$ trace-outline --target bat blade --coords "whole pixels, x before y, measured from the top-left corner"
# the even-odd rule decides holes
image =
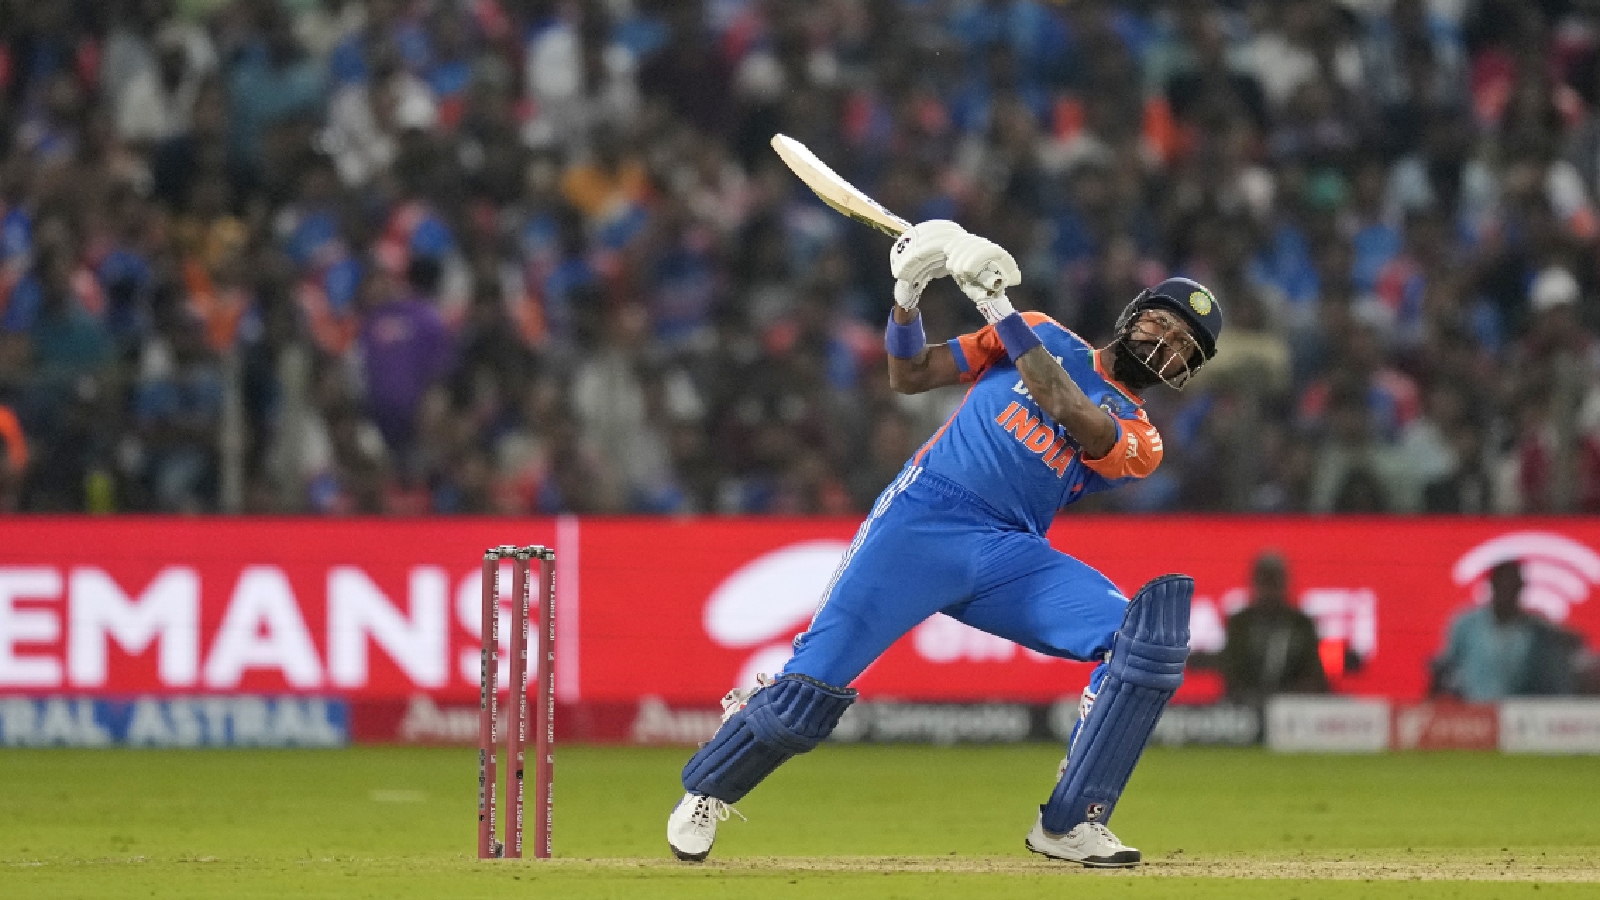
[[[911,227],[909,222],[891,212],[845,180],[819,159],[802,143],[782,134],[776,134],[771,140],[771,145],[789,168],[822,200],[840,213],[896,237]]]

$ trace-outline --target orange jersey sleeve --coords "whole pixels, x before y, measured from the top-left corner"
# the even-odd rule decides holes
[[[1135,418],[1118,418],[1119,438],[1107,455],[1097,459],[1079,456],[1083,463],[1093,471],[1108,479],[1143,478],[1151,474],[1160,465],[1164,452],[1161,436],[1141,409]]]
[[[966,384],[974,381],[996,362],[1007,357],[1007,351],[993,325],[989,325],[978,331],[960,336],[952,343],[956,345],[956,361],[961,373],[961,381]],[[1020,313],[1030,327],[1054,320],[1042,313],[1028,311]]]

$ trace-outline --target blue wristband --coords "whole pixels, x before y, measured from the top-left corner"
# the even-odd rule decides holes
[[[1000,338],[1013,362],[1033,348],[1042,346],[1042,342],[1019,313],[1014,312],[994,323],[995,332]]]
[[[914,359],[926,346],[925,333],[920,314],[908,324],[902,324],[896,321],[891,311],[885,334],[885,347],[889,356],[899,359]]]

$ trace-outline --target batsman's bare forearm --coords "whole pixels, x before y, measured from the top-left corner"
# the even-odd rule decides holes
[[[960,373],[955,363],[953,354],[947,345],[941,343],[925,347],[914,357],[902,359],[891,356],[888,359],[890,387],[901,394],[915,394],[936,388],[959,383]],[[920,315],[917,311],[896,307],[893,313],[896,323],[909,324]]]
[[[1084,455],[1092,459],[1102,458],[1115,446],[1118,436],[1117,426],[1110,414],[1093,403],[1044,347],[1038,346],[1029,350],[1016,360],[1017,369],[1033,398],[1043,412],[1066,429],[1069,434],[1079,445]]]

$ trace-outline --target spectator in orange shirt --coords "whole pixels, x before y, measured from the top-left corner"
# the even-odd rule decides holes
[[[572,165],[561,179],[561,190],[565,199],[592,221],[613,216],[624,206],[644,202],[649,191],[648,175],[641,159],[626,153],[621,136],[612,128],[600,128],[595,133],[592,148],[592,157],[589,161]]]
[[[12,512],[17,509],[23,477],[28,461],[28,453],[25,437],[18,418],[9,406],[0,403],[0,512]]]

